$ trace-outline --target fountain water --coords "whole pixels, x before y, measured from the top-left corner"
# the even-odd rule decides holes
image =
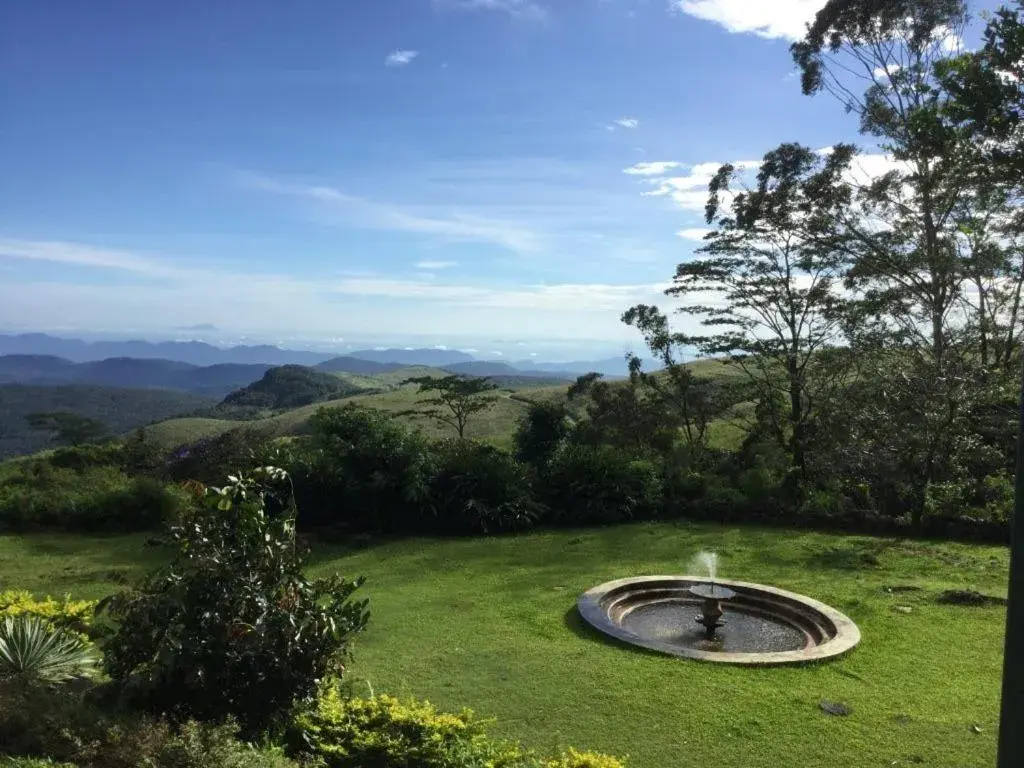
[[[716,552],[702,551],[695,556],[694,562],[707,572],[710,583],[696,584],[689,587],[689,592],[695,596],[702,599],[701,615],[696,617],[696,621],[704,627],[706,640],[713,639],[717,629],[724,626],[725,622],[721,620],[724,613],[721,603],[736,597],[736,592],[728,588],[716,585],[718,565],[718,556]]]

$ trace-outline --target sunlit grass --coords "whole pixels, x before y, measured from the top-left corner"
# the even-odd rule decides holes
[[[760,768],[876,766],[991,766],[994,761],[1004,610],[940,605],[934,599],[943,589],[968,588],[1004,596],[1009,558],[1004,548],[681,523],[633,525],[601,530],[541,533],[497,539],[395,541],[352,552],[321,544],[314,571],[366,576],[372,616],[349,670],[357,688],[426,697],[447,708],[467,706],[496,719],[499,731],[545,750],[571,744],[630,756],[633,768]],[[719,551],[723,576],[772,584],[826,601],[854,618],[863,632],[863,643],[849,656],[816,666],[763,669],[733,668],[681,660],[608,644],[580,624],[574,609],[577,594],[607,579],[648,573],[683,573],[693,553],[708,548]],[[139,537],[92,539],[60,536],[0,537],[0,585],[86,598],[101,597],[162,555]],[[818,708],[824,698],[852,706],[850,717],[831,717]],[[886,591],[910,586],[918,591]]]

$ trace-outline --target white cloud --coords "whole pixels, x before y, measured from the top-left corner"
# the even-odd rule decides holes
[[[644,193],[646,197],[666,197],[685,210],[697,212],[703,212],[708,196],[708,186],[722,164],[717,162],[705,162],[690,166],[687,173],[677,176],[646,179],[654,188]],[[760,162],[752,160],[739,160],[732,164],[739,170],[752,170],[760,167]],[[677,167],[684,165],[680,163]]]
[[[825,0],[673,0],[672,7],[685,14],[718,24],[733,33],[752,33],[762,38],[796,40],[804,36],[806,25],[825,4]]]
[[[636,129],[639,125],[639,120],[632,117],[622,117],[605,126],[606,130],[610,131],[614,131],[620,128],[629,130]]]
[[[641,162],[623,170],[623,172],[629,175],[648,176],[662,176],[669,170],[680,167],[682,164],[675,161],[655,161],[653,162]]]
[[[519,225],[502,219],[464,212],[457,209],[438,214],[421,212],[411,208],[376,202],[342,192],[329,186],[292,184],[257,174],[239,174],[238,178],[245,186],[262,191],[311,201],[333,219],[348,226],[365,229],[409,232],[435,236],[452,241],[492,243],[514,252],[531,252],[539,249],[541,241],[537,234]]]
[[[684,239],[699,242],[703,241],[706,235],[713,231],[713,230],[706,228],[684,228],[676,232],[677,236]]]
[[[504,13],[516,20],[543,22],[548,20],[550,16],[550,10],[547,6],[532,0],[434,0],[435,7],[465,10],[495,11]]]
[[[414,265],[417,269],[428,270],[438,270],[451,268],[457,266],[459,262],[447,260],[423,260],[418,262]]]
[[[435,333],[439,334],[494,333],[513,326],[525,336],[551,336],[552,327],[565,339],[632,338],[630,331],[619,324],[618,315],[631,304],[657,301],[666,285],[649,283],[470,284],[387,277],[337,277],[329,273],[299,277],[258,271],[246,262],[229,267],[180,266],[175,262],[82,244],[1,239],[0,258],[41,258],[52,263],[95,268],[99,280],[73,282],[54,269],[45,278],[0,281],[0,325],[45,328],[52,322],[52,307],[61,307],[61,323],[68,328],[127,332],[126,317],[151,329],[178,327],[184,317],[200,317],[229,333],[328,333],[333,336],[371,327],[378,333]],[[103,282],[105,275],[119,276],[115,283]]]
[[[385,65],[391,67],[398,67],[408,65],[419,55],[419,51],[404,49],[394,51],[387,56],[385,60]]]

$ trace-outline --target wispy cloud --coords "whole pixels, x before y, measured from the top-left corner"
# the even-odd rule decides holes
[[[33,241],[14,239],[0,239],[0,258],[30,261],[38,261],[76,266],[119,270],[157,277],[170,277],[180,275],[181,270],[157,260],[127,252],[59,241]]]
[[[795,40],[803,37],[807,24],[825,4],[825,0],[673,0],[670,5],[674,9],[684,14],[717,24],[734,33],[751,33],[763,38]]]
[[[434,7],[464,10],[496,11],[504,13],[514,19],[527,21],[542,22],[546,21],[550,18],[551,12],[549,7],[533,0],[434,0]]]
[[[96,330],[123,330],[126,316],[137,318],[155,328],[179,327],[183,319],[201,314],[205,322],[228,331],[316,332],[347,333],[356,313],[360,324],[384,332],[407,333],[414,327],[418,332],[464,334],[469,327],[479,334],[493,333],[514,325],[524,335],[549,335],[553,326],[566,338],[630,338],[618,321],[619,312],[634,303],[655,301],[666,285],[651,283],[532,283],[516,284],[473,283],[384,276],[340,277],[329,274],[298,277],[255,270],[248,264],[238,264],[231,268],[179,267],[176,262],[119,250],[109,251],[83,243],[4,239],[0,258],[24,258],[23,254],[41,254],[50,263],[94,267],[100,280],[77,282],[61,277],[57,270],[42,278],[0,281],[0,320],[42,327],[56,305],[66,326]],[[111,271],[138,275],[137,281],[102,282],[104,273]],[[154,274],[162,277],[157,281],[145,279]]]
[[[639,120],[632,117],[622,117],[614,121],[606,126],[607,130],[612,131],[616,130],[617,128],[628,129],[636,129],[639,125]]]
[[[458,266],[458,262],[449,260],[422,260],[415,263],[415,268],[423,270],[439,270],[452,268]]]
[[[385,60],[385,65],[391,67],[401,67],[409,64],[419,55],[419,51],[404,49],[394,51],[387,56]]]
[[[540,249],[542,239],[535,233],[512,222],[457,210],[440,213],[426,213],[407,207],[377,202],[343,192],[329,186],[288,183],[257,174],[243,174],[239,177],[248,188],[306,200],[313,203],[341,223],[354,228],[399,231],[430,235],[452,241],[491,243],[514,252],[531,252]]]
[[[681,167],[681,163],[673,161],[656,161],[652,162],[641,162],[623,170],[623,172],[629,175],[644,176],[661,176],[665,174],[670,170]]]

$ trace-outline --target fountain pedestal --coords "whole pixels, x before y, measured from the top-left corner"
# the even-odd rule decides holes
[[[688,592],[703,599],[701,614],[694,619],[704,627],[707,639],[712,639],[717,629],[725,625],[721,619],[724,613],[721,603],[737,596],[735,591],[712,583],[710,584],[697,584],[690,587]]]

